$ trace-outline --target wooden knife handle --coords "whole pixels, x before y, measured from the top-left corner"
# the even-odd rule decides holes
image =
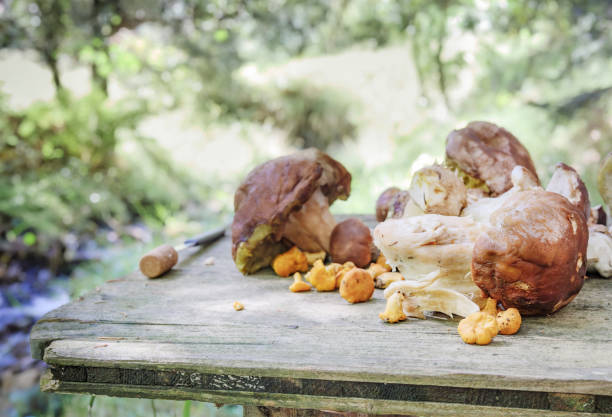
[[[142,273],[150,278],[155,278],[160,276],[172,268],[178,262],[178,253],[172,246],[165,244],[152,250],[144,255],[139,262],[139,268]]]

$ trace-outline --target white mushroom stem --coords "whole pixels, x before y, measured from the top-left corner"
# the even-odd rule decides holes
[[[597,272],[603,277],[607,278],[612,277],[612,237],[605,225],[593,225],[589,227],[589,238],[587,250],[587,269],[592,272]]]
[[[295,212],[290,215],[283,231],[283,236],[304,251],[311,252],[318,252],[322,250],[329,253],[329,248],[331,233],[336,224],[335,219],[329,210],[329,203],[327,198],[318,188],[300,210]]]

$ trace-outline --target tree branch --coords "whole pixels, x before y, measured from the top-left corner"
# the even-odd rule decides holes
[[[584,92],[564,100],[560,103],[541,102],[529,101],[528,100],[527,105],[540,108],[545,109],[564,117],[572,117],[576,112],[598,100],[603,96],[612,91],[612,86],[607,86],[609,87],[600,88]]]

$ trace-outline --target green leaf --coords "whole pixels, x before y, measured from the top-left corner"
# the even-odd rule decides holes
[[[37,238],[35,234],[31,232],[28,232],[24,234],[22,238],[23,242],[26,246],[33,246],[36,242]]]
[[[50,159],[53,157],[55,148],[54,149],[54,145],[50,142],[44,142],[41,151],[43,155],[46,159]]]
[[[184,404],[182,416],[185,417],[190,417],[191,406],[191,402],[192,401],[188,400],[184,402]]]
[[[114,26],[118,26],[122,21],[122,19],[120,15],[114,14],[110,19],[110,23]]]
[[[227,30],[223,29],[220,29],[214,32],[214,37],[215,41],[220,42],[225,42],[229,37],[229,33]]]
[[[93,62],[95,59],[96,54],[94,48],[88,45],[81,49],[79,55],[79,59],[84,62]]]
[[[36,127],[35,123],[32,120],[28,119],[24,119],[20,124],[18,130],[19,135],[23,137],[27,137],[31,136],[34,131],[35,131]]]
[[[14,135],[8,135],[5,139],[7,145],[12,146],[16,146],[18,143],[18,137]]]

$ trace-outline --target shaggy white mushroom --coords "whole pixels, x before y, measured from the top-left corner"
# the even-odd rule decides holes
[[[421,214],[425,213],[432,214],[440,214],[450,216],[457,216],[466,205],[467,197],[467,189],[461,180],[450,170],[439,165],[433,165],[423,168],[416,172],[413,177],[408,191],[413,202],[420,208]],[[415,215],[408,213],[404,213],[410,215]]]
[[[513,186],[506,192],[494,198],[488,197],[484,197],[471,202],[465,207],[460,216],[469,217],[478,222],[490,225],[490,215],[503,205],[503,204],[510,196],[519,191],[523,191],[541,188],[537,180],[529,170],[522,166],[516,165],[512,171],[511,178]]]
[[[441,312],[451,317],[455,315],[466,317],[475,312],[479,311],[479,306],[467,296],[455,290],[442,287],[443,280],[440,270],[436,270],[419,280],[403,281],[398,281],[391,284],[386,289],[384,294],[390,304],[390,297],[399,292],[403,295],[402,304],[403,311],[408,317],[425,318],[425,312]]]
[[[378,225],[374,231],[374,243],[382,252],[390,266],[397,267],[400,272],[407,279],[414,276],[423,276],[437,269],[441,270],[438,279],[442,286],[466,293],[474,292],[476,287],[466,275],[470,270],[471,259],[474,243],[483,229],[483,225],[470,218],[451,216],[444,216],[433,214],[398,219],[390,219]]]
[[[374,231],[374,242],[381,250],[389,265],[398,269],[407,280],[390,284],[384,293],[387,297],[398,289],[405,295],[403,304],[406,314],[415,317],[423,317],[424,311],[439,311],[451,316],[468,314],[478,310],[480,291],[472,281],[469,275],[473,247],[484,226],[470,218],[429,214],[420,216],[398,219],[390,219],[378,225]],[[422,278],[408,279],[415,276]]]
[[[505,193],[495,198],[482,198],[464,208],[461,216],[451,215],[427,214],[396,219],[390,219],[378,224],[374,231],[374,242],[386,258],[389,265],[398,269],[407,280],[390,284],[384,293],[387,298],[396,291],[401,291],[404,296],[403,306],[405,314],[415,317],[423,317],[425,311],[438,311],[450,316],[457,315],[465,316],[479,310],[478,305],[484,302],[480,290],[471,279],[470,271],[474,244],[480,235],[490,224],[489,217],[512,195],[516,192],[540,187],[534,176],[522,166],[516,166],[511,175],[513,187]],[[422,183],[430,185],[426,187],[417,187],[414,181],[411,187],[411,195],[420,189],[427,197],[436,194],[436,176],[425,170],[420,178]],[[432,199],[438,207],[443,201],[466,202],[465,188],[457,187],[458,195],[452,198],[446,193],[446,200]],[[419,201],[419,196],[415,193],[414,200]]]
[[[458,216],[467,203],[467,189],[461,180],[456,176],[454,172],[440,165],[435,164],[420,169],[413,175],[409,189],[405,191],[392,187],[384,191],[377,200],[376,210],[378,222],[386,219],[419,216],[425,214],[437,214]]]

